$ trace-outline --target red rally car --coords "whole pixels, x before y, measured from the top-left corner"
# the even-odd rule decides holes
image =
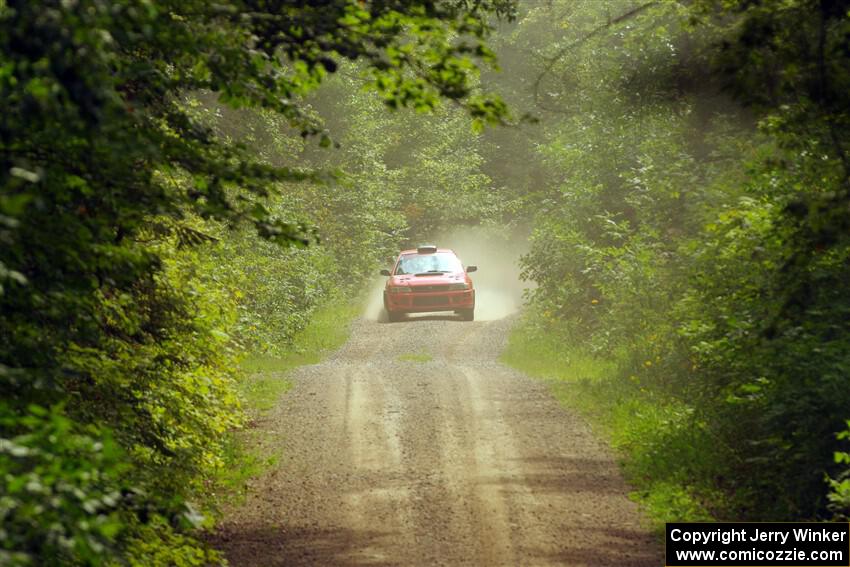
[[[453,311],[461,316],[463,320],[474,321],[475,293],[472,281],[468,274],[477,270],[477,266],[467,266],[465,270],[460,260],[452,250],[438,248],[432,245],[401,251],[392,270],[381,270],[381,275],[389,276],[384,292],[384,305],[390,322],[401,321],[407,313]]]

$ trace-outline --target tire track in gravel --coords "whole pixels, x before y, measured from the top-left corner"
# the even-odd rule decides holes
[[[594,436],[585,422],[558,405],[544,385],[497,363],[511,321],[463,323],[447,318],[423,317],[399,325],[357,320],[349,343],[325,362],[299,369],[291,378],[295,385],[274,410],[257,424],[268,432],[263,450],[280,458],[279,466],[250,485],[245,504],[232,507],[212,540],[234,566],[267,567],[313,565],[483,565],[656,566],[662,564],[662,547],[644,527],[610,452]],[[433,357],[429,362],[404,362],[399,356],[426,351]]]

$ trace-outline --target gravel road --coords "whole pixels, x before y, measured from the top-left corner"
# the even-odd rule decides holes
[[[445,318],[420,317],[404,323],[388,324],[365,320],[355,321],[351,339],[339,352],[321,364],[301,368],[291,378],[295,385],[274,410],[256,425],[267,430],[262,451],[279,457],[279,466],[251,484],[246,501],[229,511],[213,542],[235,566],[483,565],[663,566],[661,546],[646,530],[608,449],[594,437],[587,424],[554,401],[546,386],[496,362],[510,325],[510,320],[465,323]]]

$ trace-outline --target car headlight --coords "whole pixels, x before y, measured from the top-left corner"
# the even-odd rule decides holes
[[[406,286],[395,286],[389,288],[390,293],[407,293],[412,292],[410,288]]]
[[[469,284],[463,283],[455,283],[457,284],[452,284],[447,288],[451,291],[461,291],[470,289],[470,288]]]

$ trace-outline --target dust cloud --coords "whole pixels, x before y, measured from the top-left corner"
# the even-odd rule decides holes
[[[430,238],[422,239],[422,243],[433,243],[440,247],[454,250],[465,266],[478,265],[478,271],[471,274],[476,292],[476,303],[475,316],[476,320],[497,320],[516,312],[521,308],[523,301],[523,291],[531,285],[520,279],[519,257],[529,248],[527,238],[514,235],[505,235],[499,229],[471,227],[452,231]],[[383,320],[382,292],[386,278],[380,277],[373,282],[364,316],[372,320]]]

